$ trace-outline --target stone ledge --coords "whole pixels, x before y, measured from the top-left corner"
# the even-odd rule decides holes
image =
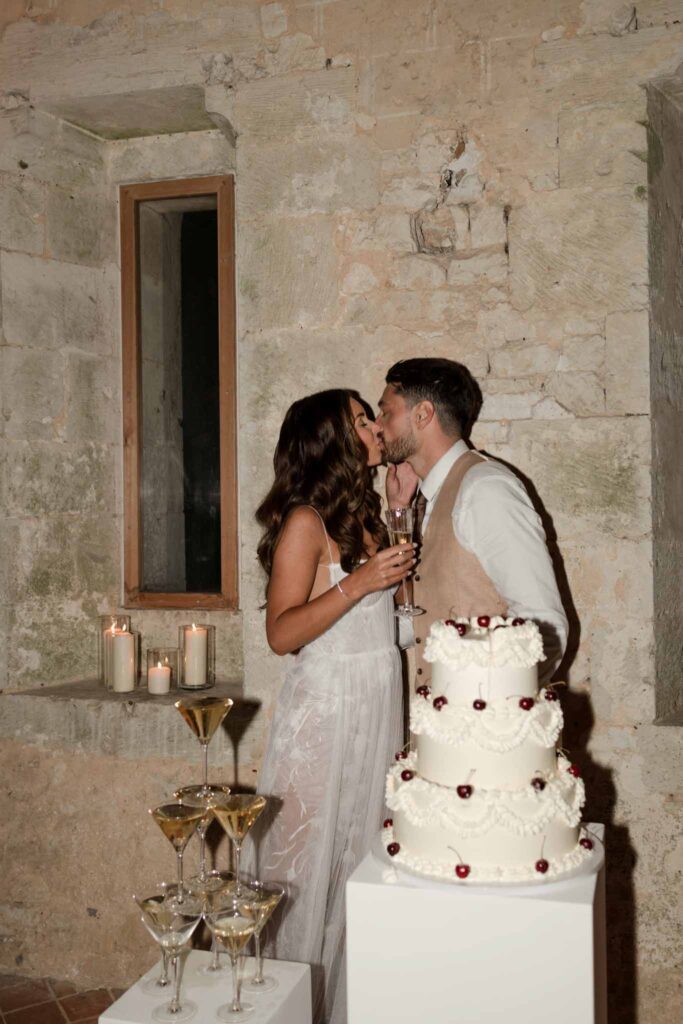
[[[91,679],[80,682],[3,694],[0,716],[0,738],[16,740],[45,748],[65,748],[74,752],[94,753],[133,760],[157,758],[175,758],[200,762],[199,744],[172,704],[181,696],[190,695],[191,691],[175,690],[166,695],[152,697],[144,686],[129,693],[113,693]],[[222,681],[211,689],[198,691],[198,695],[230,696],[236,704],[211,744],[209,758],[210,764],[232,766],[235,760],[235,748],[259,709],[259,702],[244,698],[242,681]]]
[[[656,726],[676,726],[683,727],[683,707],[674,712],[655,719],[653,723]]]

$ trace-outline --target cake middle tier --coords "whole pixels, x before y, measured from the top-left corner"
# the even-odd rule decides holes
[[[453,787],[464,784],[471,784],[479,787],[514,790],[531,783],[532,778],[547,779],[556,767],[555,747],[563,725],[563,718],[559,702],[545,699],[546,691],[542,690],[537,701],[525,708],[504,700],[487,703],[482,709],[444,704],[435,706],[429,697],[415,697],[411,703],[410,728],[416,739],[417,763],[421,777],[438,784]]]

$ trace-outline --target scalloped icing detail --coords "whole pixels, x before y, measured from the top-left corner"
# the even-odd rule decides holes
[[[434,861],[413,855],[401,848],[391,861],[423,875],[463,885],[476,883],[497,882],[519,883],[540,878],[534,866],[518,865],[506,867],[488,865],[484,867],[470,866],[470,873],[465,880],[455,876],[455,862],[446,863]],[[593,854],[589,851],[578,845],[563,857],[550,860],[547,873],[542,877],[545,879],[557,879],[580,865]],[[382,841],[385,847],[394,840],[393,828],[389,827],[381,831]]]
[[[543,700],[545,690],[541,690],[540,699],[529,712],[508,703],[504,706],[489,703],[482,712],[462,706],[445,706],[438,712],[427,699],[418,696],[411,701],[410,712],[410,728],[412,733],[427,736],[436,742],[455,747],[469,740],[484,750],[497,753],[504,753],[517,748],[528,740],[544,748],[554,747],[563,726],[563,716],[559,702],[550,703]],[[509,729],[504,732],[496,730],[493,725],[509,724]]]
[[[498,825],[516,836],[529,836],[543,833],[553,821],[561,821],[573,828],[580,823],[585,794],[583,781],[568,774],[569,762],[563,757],[558,758],[558,772],[548,780],[545,789],[539,792],[529,786],[513,791],[476,788],[469,800],[461,800],[455,789],[424,780],[417,774],[408,782],[402,781],[399,774],[407,768],[417,772],[417,757],[413,751],[401,764],[391,768],[387,776],[386,804],[393,811],[401,811],[414,827],[425,828],[437,826],[447,829],[454,828],[465,838],[482,837]]]
[[[431,663],[438,662],[452,668],[465,668],[473,665],[494,669],[509,666],[529,668],[544,660],[542,637],[537,625],[530,620],[520,626],[512,627],[512,618],[493,617],[487,628],[478,627],[476,618],[454,620],[468,625],[468,633],[462,638],[453,626],[447,626],[443,620],[433,623],[425,645],[424,658]]]

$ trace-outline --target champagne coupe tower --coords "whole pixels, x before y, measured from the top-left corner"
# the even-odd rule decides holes
[[[207,794],[209,790],[208,777],[208,747],[217,729],[233,706],[233,701],[229,698],[207,697],[192,698],[188,697],[175,701],[175,706],[191,730],[197,737],[202,748],[203,756],[203,787]]]

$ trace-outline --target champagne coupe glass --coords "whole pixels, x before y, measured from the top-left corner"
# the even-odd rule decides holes
[[[139,983],[139,990],[148,995],[161,997],[171,983],[169,975],[169,956],[167,950],[162,947],[161,952],[162,961],[161,966],[161,972],[157,977],[153,976]],[[159,893],[163,893],[168,897],[172,897],[177,896],[178,887],[176,883],[168,883],[163,881],[158,883],[158,887]]]
[[[219,1020],[226,1022],[239,1020],[253,1012],[254,1007],[248,1004],[242,1004],[240,998],[241,985],[238,967],[239,954],[244,948],[255,931],[255,916],[253,904],[247,899],[241,898],[233,892],[221,898],[219,906],[208,913],[206,922],[215,938],[229,953],[232,968],[233,988],[232,1004],[225,1004],[218,1009],[216,1015]]]
[[[394,545],[411,543],[413,539],[414,525],[413,507],[388,509],[386,515],[390,544]],[[406,578],[402,580],[403,604],[397,606],[395,614],[413,617],[423,614],[423,610],[414,606],[408,599],[406,587]]]
[[[230,795],[230,787],[222,784],[211,784],[207,786],[192,785],[183,787],[175,791],[174,795],[182,803],[188,806],[200,809],[204,812],[196,830],[200,840],[200,858],[199,873],[188,880],[187,887],[193,894],[200,895],[223,888],[225,883],[218,872],[208,873],[206,869],[206,833],[213,818],[212,807],[216,802]]]
[[[203,809],[190,806],[183,803],[166,803],[150,809],[150,813],[164,834],[176,851],[178,876],[177,902],[181,903],[184,899],[183,876],[183,854],[189,840],[203,818]]]
[[[203,757],[203,790],[208,791],[208,746],[218,727],[234,705],[230,698],[207,697],[198,698],[182,698],[174,704],[190,728],[197,737],[202,747]]]
[[[255,928],[254,932],[255,950],[255,972],[253,977],[245,982],[245,987],[251,991],[258,992],[264,992],[271,991],[278,986],[278,982],[273,976],[263,976],[263,957],[261,951],[261,935],[268,921],[282,899],[284,895],[284,888],[278,883],[254,880],[247,885],[250,894],[247,898],[253,904],[255,916]]]
[[[239,875],[241,847],[243,840],[260,815],[266,805],[266,798],[260,795],[242,794],[232,794],[219,803],[215,804],[212,808],[213,813],[224,829],[233,844],[235,859],[234,871],[236,880],[235,891],[238,895],[244,895],[248,890],[241,884]]]
[[[145,897],[134,897],[141,912],[141,919],[146,928],[164,952],[170,957],[174,973],[174,987],[173,996],[170,1002],[154,1009],[151,1015],[154,1020],[162,1022],[185,1021],[196,1015],[197,1005],[188,1000],[181,1004],[180,997],[180,987],[181,977],[178,962],[180,952],[186,946],[202,917],[202,906],[200,902],[187,897],[180,901],[177,896],[169,896],[164,890]]]

